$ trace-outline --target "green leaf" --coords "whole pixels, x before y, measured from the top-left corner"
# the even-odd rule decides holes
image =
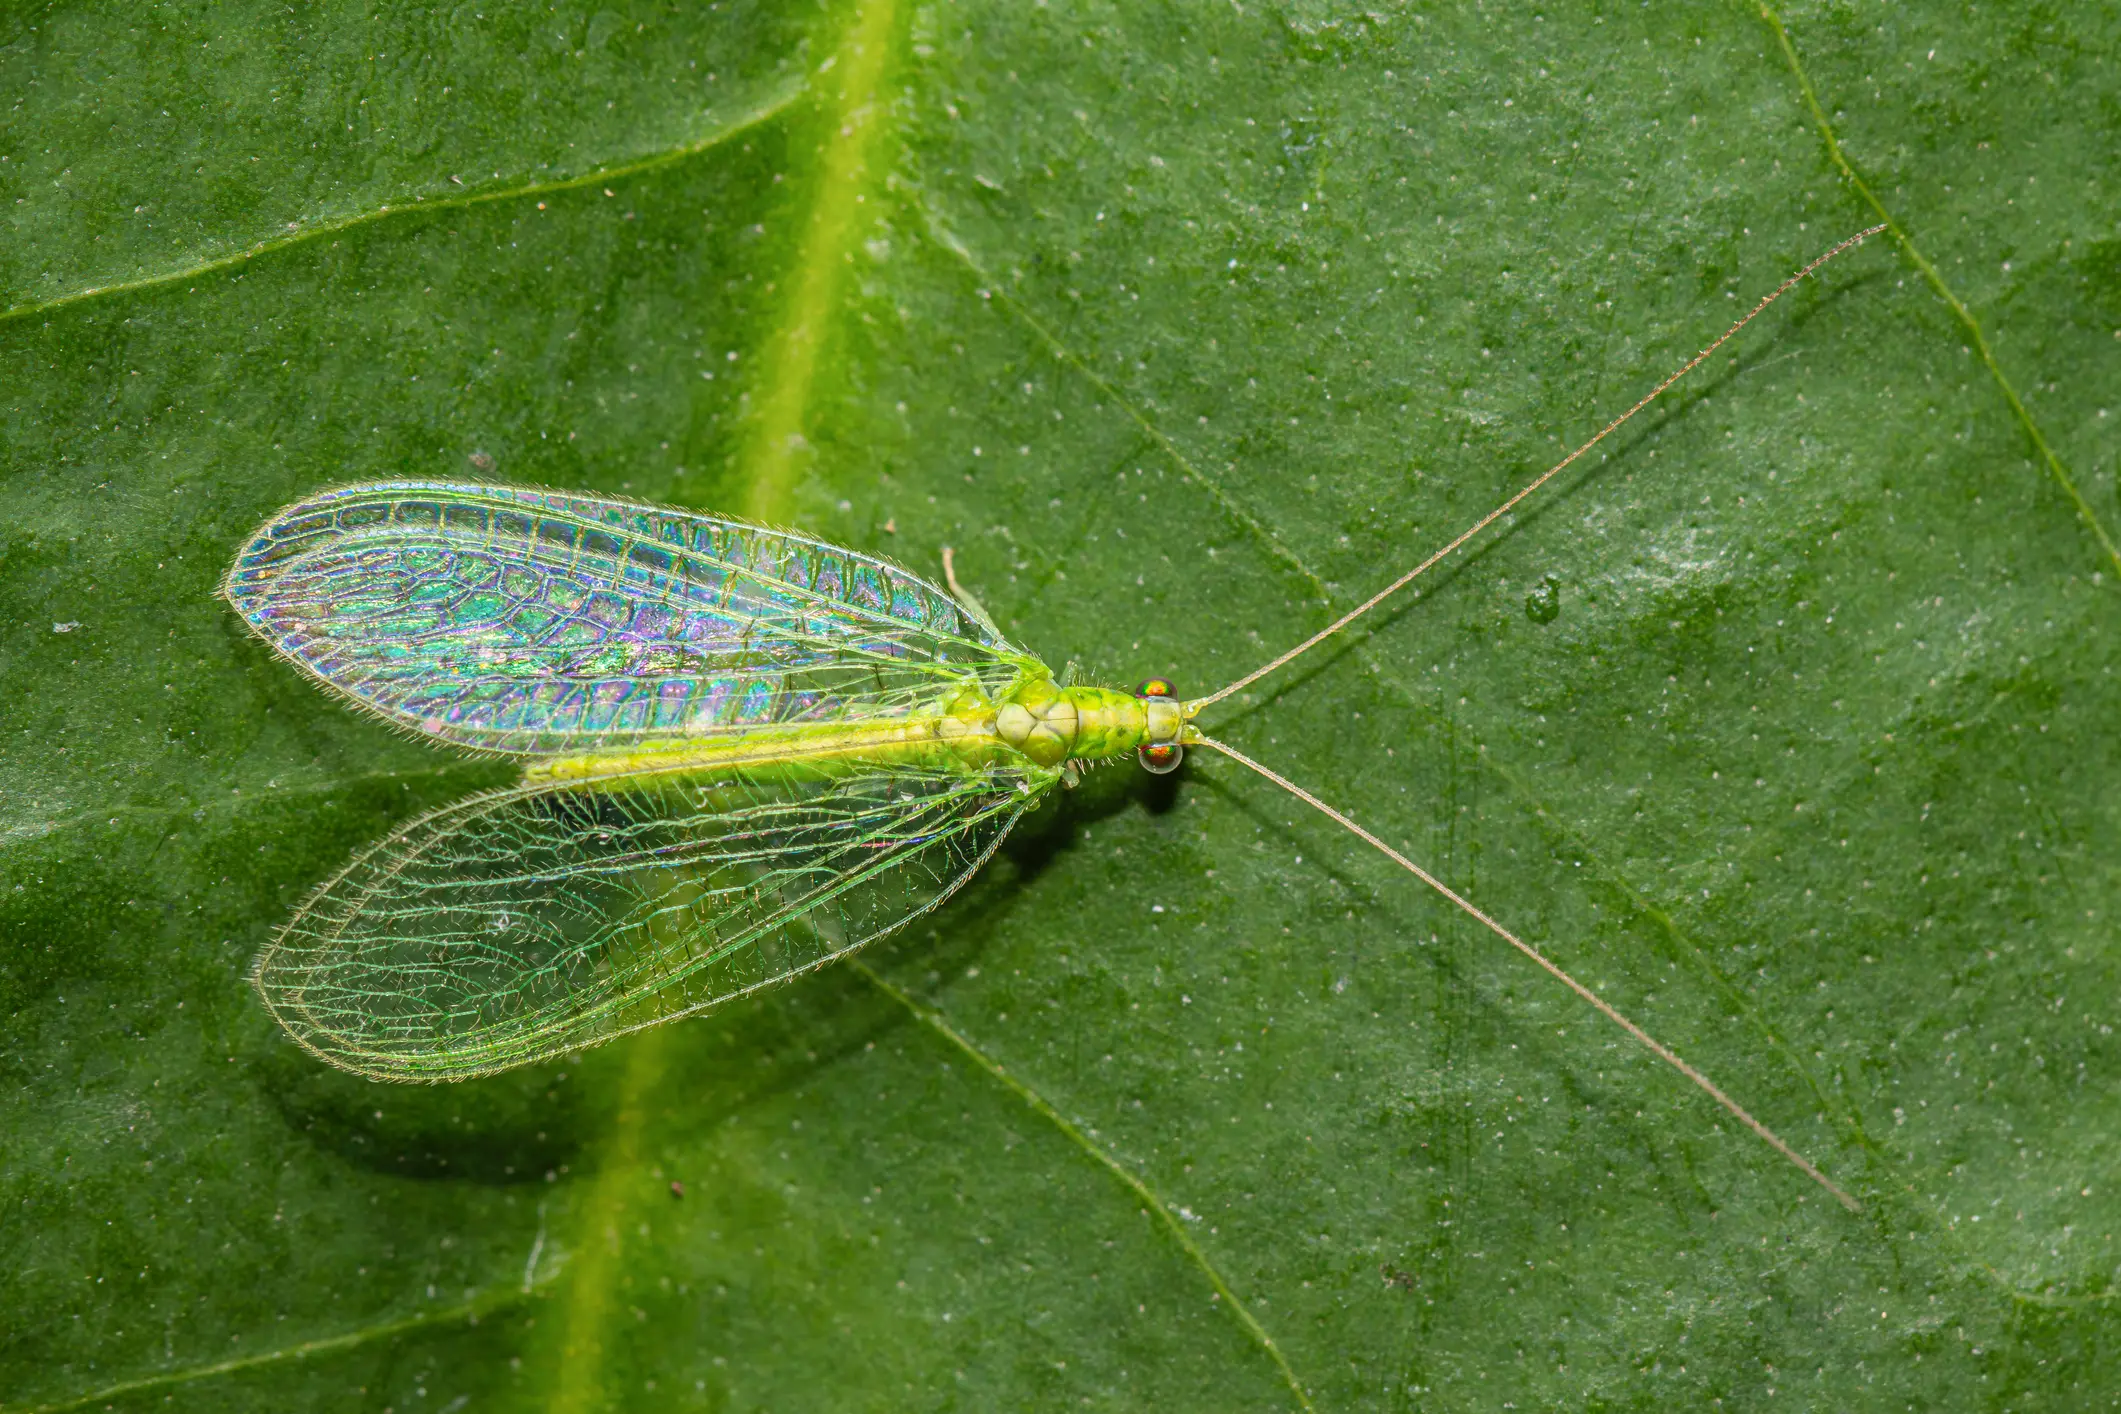
[[[2116,869],[2115,389],[2121,365],[2113,20],[2100,12],[1612,11],[921,7],[826,9],[152,11],[44,6],[7,31],[0,402],[9,430],[0,500],[0,990],[5,1002],[0,1408],[969,1408],[1884,1407],[2086,1403],[2115,1361]],[[1099,680],[1212,691],[1357,603],[1605,424],[1809,257],[1876,220],[1894,228],[1795,291],[1683,386],[1358,632],[1212,712],[1210,730],[1304,783],[1461,889],[1705,1072],[1863,1201],[1853,1216],[1581,1002],[1325,819],[1208,751],[1169,779],[1110,769],[1031,819],[963,896],[854,966],[555,1065],[448,1088],[381,1087],[320,1068],[275,1031],[242,980],[247,961],[305,891],[394,822],[509,774],[406,740],[326,699],[247,636],[213,591],[241,537],[276,507],[331,482],[419,475],[576,485],[787,522],[935,574],[941,549],[1012,634]]]

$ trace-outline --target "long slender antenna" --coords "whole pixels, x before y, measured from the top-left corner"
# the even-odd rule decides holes
[[[1854,1213],[1863,1211],[1857,1201],[1704,1075],[1549,959],[1460,894],[1348,816],[1266,766],[1219,741],[1194,733],[1188,741],[1212,748],[1253,771],[1309,805],[1385,855],[1506,942],[1582,998],[1653,1054],[1674,1068]]]
[[[1829,261],[1887,228],[1881,224],[1849,237],[1790,276],[1710,344],[1587,441],[1422,562],[1322,630],[1243,677],[1208,696],[1187,703],[1188,716],[1243,689],[1294,660],[1359,619],[1500,519],[1624,424],[1707,359],[1786,292]]]

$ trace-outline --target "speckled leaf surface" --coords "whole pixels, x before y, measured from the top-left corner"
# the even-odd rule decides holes
[[[354,1409],[2094,1407],[2112,1385],[2116,1243],[2116,641],[2117,35],[2094,7],[2004,16],[1949,8],[1057,8],[877,5],[509,10],[41,7],[6,22],[0,262],[0,1003],[0,1408]],[[382,1087],[322,1069],[278,1035],[242,983],[245,964],[303,891],[395,821],[506,776],[343,711],[252,642],[212,592],[236,544],[270,510],[331,482],[418,474],[581,486],[786,522],[935,573],[942,545],[1013,637],[1100,680],[1213,689],[1357,601],[1621,410],[1801,262],[1876,219],[1896,227],[1801,288],[1691,382],[1358,636],[1219,708],[1212,729],[1321,792],[1491,909],[1705,1070],[1863,1200],[1852,1216],[1561,990],[1302,806],[1204,753],[1166,781],[1108,769],[1031,819],[971,889],[856,967],[560,1063],[448,1088]]]

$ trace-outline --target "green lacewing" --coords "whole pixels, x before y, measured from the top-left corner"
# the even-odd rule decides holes
[[[1813,261],[1583,446],[1361,605],[1235,683],[1190,702],[1156,679],[1131,692],[1061,683],[1037,657],[1009,642],[976,603],[877,556],[711,515],[559,490],[410,480],[331,488],[276,513],[241,550],[221,587],[225,598],[279,655],[355,706],[438,743],[521,761],[518,782],[420,815],[366,850],[313,892],[255,962],[253,984],[287,1033],[322,1060],[378,1081],[456,1080],[532,1063],[711,1007],[826,965],[938,906],[979,869],[1025,812],[1086,764],[1132,755],[1149,771],[1172,771],[1188,745],[1213,748],[1328,815],[1505,940],[1680,1072],[1845,1204],[1855,1201],[1705,1077],[1487,914],[1337,809],[1197,727],[1198,714],[1333,637],[1501,518],[1703,361],[1796,282],[1875,231],[1864,231]]]

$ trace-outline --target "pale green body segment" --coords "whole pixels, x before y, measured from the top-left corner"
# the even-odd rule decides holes
[[[605,786],[623,779],[744,769],[749,772],[906,767],[938,771],[982,771],[999,766],[1020,768],[1041,794],[1073,762],[1094,763],[1120,757],[1148,746],[1185,742],[1189,731],[1181,703],[1094,687],[1059,687],[1041,662],[1025,657],[1018,679],[990,698],[976,678],[904,714],[885,718],[758,728],[536,760],[524,770],[525,785],[572,784]]]

